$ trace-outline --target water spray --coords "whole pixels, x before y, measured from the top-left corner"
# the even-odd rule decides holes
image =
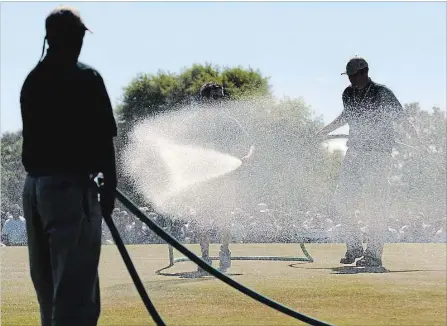
[[[404,147],[411,149],[419,153],[425,153],[430,154],[426,148],[422,149],[419,147],[414,146],[406,144],[406,143],[395,141],[395,144]],[[325,137],[324,141],[328,140],[339,139],[348,139],[350,135],[344,134],[335,134],[333,135],[329,135]],[[440,169],[444,171],[447,171],[445,166],[444,166],[434,159],[428,156],[424,156],[424,159],[434,164]]]

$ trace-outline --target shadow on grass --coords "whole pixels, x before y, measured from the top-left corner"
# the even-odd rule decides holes
[[[294,264],[287,265],[292,268],[297,268],[317,270],[332,270],[331,274],[349,274],[372,273],[394,273],[417,272],[424,272],[441,271],[445,270],[397,270],[393,271],[388,269],[384,267],[360,267],[352,266],[330,267],[315,268],[309,267],[300,267],[301,264],[297,263],[292,263]]]
[[[211,275],[207,273],[195,271],[191,271],[193,272],[180,272],[174,273],[158,272],[157,274],[162,276],[177,277],[184,279],[214,279],[214,276]],[[230,276],[240,276],[244,274],[240,273],[225,273],[225,275]]]

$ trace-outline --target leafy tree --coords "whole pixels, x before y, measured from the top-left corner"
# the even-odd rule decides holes
[[[419,132],[422,141],[427,145],[428,151],[421,151],[411,146],[416,143],[409,135],[405,133],[402,127],[398,127],[397,137],[400,144],[396,148],[394,155],[393,175],[395,183],[396,197],[395,205],[394,209],[401,214],[408,214],[409,211],[416,212],[420,211],[431,217],[437,219],[446,217],[446,140],[447,120],[444,112],[437,108],[433,108],[431,112],[422,110],[417,102],[405,105],[405,108]]]
[[[22,133],[20,132],[8,133],[3,134],[1,138],[1,201],[2,211],[7,211],[10,205],[15,204],[21,204],[22,200],[22,194],[25,177],[25,172],[21,161],[22,139]]]
[[[239,67],[233,68],[226,68],[214,67],[210,64],[202,65],[196,64],[191,67],[178,74],[168,72],[160,71],[156,74],[140,74],[134,79],[130,83],[124,90],[123,100],[117,112],[124,121],[128,123],[162,112],[175,109],[182,104],[186,104],[196,99],[201,87],[204,83],[213,81],[224,85],[228,96],[232,99],[240,99],[251,96],[262,96],[270,94],[268,82],[268,78],[262,76],[261,72],[250,69],[244,69]]]

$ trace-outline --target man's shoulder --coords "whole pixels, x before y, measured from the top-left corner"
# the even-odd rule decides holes
[[[12,222],[10,221],[14,220],[12,218],[8,218],[4,223],[3,228],[5,228],[5,227],[10,225]]]
[[[384,93],[393,93],[390,88],[389,89],[386,85],[374,82],[373,80],[371,83],[372,84],[372,88],[379,92]]]
[[[41,62],[32,69],[31,70],[26,77],[22,86],[22,90],[29,87],[37,82],[38,83],[39,82],[38,80],[40,76],[42,76],[41,72],[42,72]]]
[[[343,94],[347,94],[351,92],[353,92],[354,88],[353,89],[352,85],[347,86],[344,90],[343,93]]]
[[[89,65],[79,61],[77,63],[77,69],[83,73],[84,73],[94,78],[102,78],[100,73],[96,69]]]
[[[352,95],[354,91],[354,87],[353,89],[352,85],[350,85],[346,87],[342,94],[343,99],[344,98],[348,98],[346,97],[352,96]]]

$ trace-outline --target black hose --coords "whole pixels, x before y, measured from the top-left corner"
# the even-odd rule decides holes
[[[272,308],[289,316],[304,322],[310,325],[329,326],[330,324],[300,313],[293,310],[258,293],[251,289],[240,284],[211,266],[209,265],[181,244],[173,237],[146,216],[143,212],[139,210],[135,204],[118,189],[117,190],[117,197],[126,208],[150,228],[155,233],[161,238],[207,272],[230,286],[257,301]]]
[[[349,135],[345,134],[336,134],[332,135],[327,135],[324,140],[339,139],[348,139],[349,137]]]
[[[164,326],[166,325],[150,299],[138,274],[127,251],[125,246],[115,225],[111,216],[103,216],[104,219],[110,231],[114,241],[121,255],[131,277],[134,283],[147,310],[156,324],[156,325],[160,326]]]

